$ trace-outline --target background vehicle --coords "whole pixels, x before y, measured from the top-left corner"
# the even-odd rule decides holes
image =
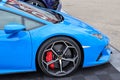
[[[26,2],[30,4],[35,5],[41,7],[52,9],[60,11],[61,9],[61,4],[60,0],[20,0]]]

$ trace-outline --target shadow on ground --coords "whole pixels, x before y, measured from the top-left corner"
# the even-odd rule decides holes
[[[42,73],[34,72],[24,73],[14,74],[0,75],[0,80],[120,80],[120,73],[109,63],[107,63],[102,65],[94,67],[93,67],[82,69],[77,69],[76,72],[75,72],[72,74],[66,77],[59,78],[49,77],[44,74],[41,72]]]

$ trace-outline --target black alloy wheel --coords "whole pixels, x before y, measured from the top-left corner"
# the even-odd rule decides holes
[[[75,71],[76,69],[79,65],[81,61],[81,51],[78,45],[75,41],[68,37],[54,37],[50,39],[49,39],[43,43],[43,44],[40,48],[38,52],[37,59],[38,64],[42,71],[46,74],[52,76],[60,77],[61,76],[65,76]]]

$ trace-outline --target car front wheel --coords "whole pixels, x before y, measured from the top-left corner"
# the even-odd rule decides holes
[[[81,51],[78,45],[75,41],[68,37],[54,37],[52,38],[47,40],[40,48],[38,52],[37,59],[38,64],[42,71],[46,74],[51,76],[55,76],[58,77],[67,75],[73,72],[79,65],[81,61]]]

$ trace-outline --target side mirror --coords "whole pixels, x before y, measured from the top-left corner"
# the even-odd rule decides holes
[[[20,24],[12,23],[13,24],[8,24],[4,26],[4,30],[6,34],[10,34],[19,32],[23,30],[25,30],[25,26]]]

